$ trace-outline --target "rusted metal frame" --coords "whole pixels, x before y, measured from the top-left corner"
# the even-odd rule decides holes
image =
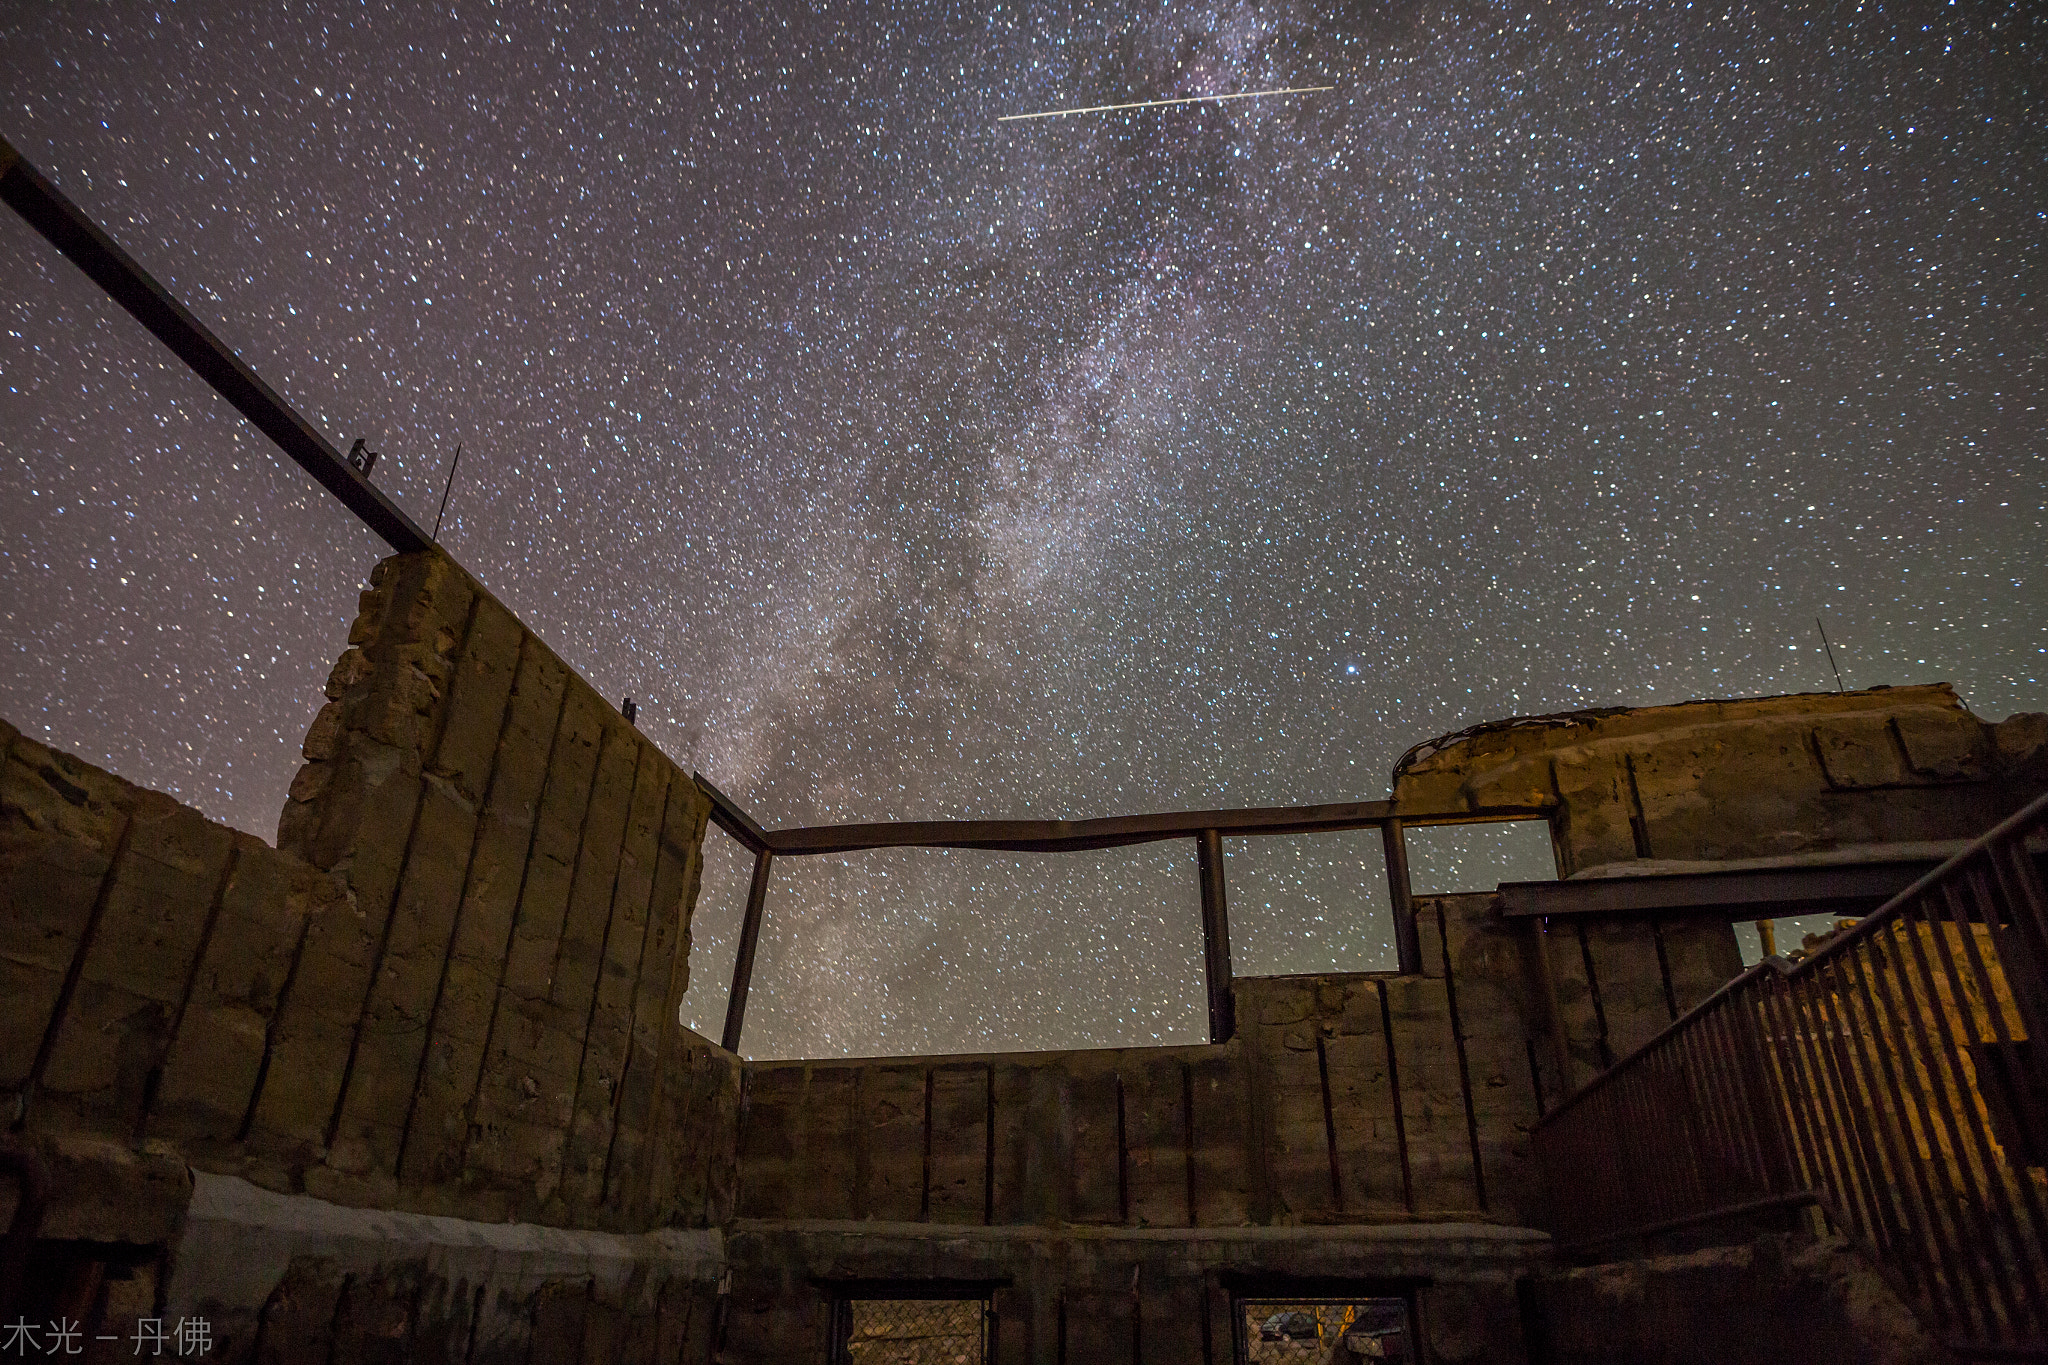
[[[1760,1193],[1772,1192],[1757,1178],[1758,1168],[1749,1158],[1737,1120],[1741,1110],[1739,1089],[1734,1085],[1727,1054],[1727,1040],[1720,1027],[1725,1008],[1706,1018],[1690,1035],[1688,1085],[1697,1093],[1701,1132],[1711,1141],[1715,1159],[1712,1174],[1724,1179],[1729,1176],[1745,1179]]]
[[[692,773],[692,780],[711,802],[711,820],[755,855],[772,848],[771,837],[740,806],[700,773]]]
[[[1775,1053],[1784,1095],[1800,1139],[1802,1161],[1809,1187],[1832,1194],[1834,1203],[1846,1214],[1853,1212],[1848,1202],[1851,1188],[1832,1130],[1821,1111],[1823,1085],[1806,1056],[1805,1028],[1795,999],[1798,982],[1787,976],[1765,996],[1777,1042]]]
[[[1954,1230],[1957,1253],[1955,1292],[1957,1299],[1970,1305],[1986,1334],[1994,1333],[1998,1313],[1976,1257],[1985,1232],[1979,1212],[1984,1204],[1965,1161],[1944,1159],[1942,1153],[1944,1133],[1949,1151],[1960,1154],[1964,1143],[1954,1113],[1943,1092],[1941,1057],[1928,1032],[1919,989],[1908,975],[1906,939],[1917,939],[1917,922],[1900,918],[1889,937],[1870,940],[1881,970],[1873,973],[1876,991],[1893,1017],[1905,1021],[1901,1033],[1908,1047],[1904,1071],[1917,1096],[1929,1152],[1928,1164],[1935,1170],[1945,1194],[1943,1210]],[[1896,956],[1896,963],[1886,955],[1887,941]],[[1929,983],[1926,999],[1937,1000]]]
[[[1897,1265],[1921,1298],[1932,1301],[1937,1291],[1937,1283],[1929,1279],[1932,1258],[1927,1233],[1912,1203],[1908,1165],[1893,1135],[1903,1097],[1887,1073],[1881,1073],[1872,1057],[1881,1022],[1859,1013],[1850,968],[1860,955],[1852,952],[1832,960],[1832,986],[1823,997],[1843,1036],[1837,1046],[1840,1067],[1855,1084],[1857,1101],[1850,1106],[1887,1220],[1887,1232]]]
[[[1709,1038],[1716,1040],[1718,1061],[1729,1098],[1725,1121],[1733,1134],[1738,1163],[1760,1193],[1783,1194],[1796,1190],[1783,1149],[1782,1109],[1776,1088],[1770,1085],[1757,1056],[1753,997],[1731,998],[1702,1023]]]
[[[1835,957],[1823,972],[1815,975],[1815,1011],[1827,1019],[1833,1034],[1823,1053],[1834,1071],[1862,1171],[1866,1173],[1875,1204],[1882,1214],[1883,1246],[1899,1245],[1909,1226],[1900,1213],[1898,1185],[1905,1175],[1888,1156],[1875,1111],[1884,1101],[1875,1073],[1857,1066],[1862,1040],[1854,1035],[1842,965],[1853,953]]]
[[[1969,1138],[1976,1160],[1973,1164],[1963,1141],[1954,1143],[1954,1164],[1960,1168],[1971,1189],[1971,1201],[1963,1206],[1978,1215],[1979,1235],[1973,1239],[1974,1261],[1982,1272],[1979,1277],[2006,1311],[2001,1324],[1994,1315],[1990,1334],[2010,1339],[2017,1323],[2024,1315],[1996,1249],[2000,1224],[2015,1229],[2018,1221],[1991,1152],[1991,1140],[1983,1118],[1971,1100],[1970,1072],[1963,1063],[1953,1025],[1941,1005],[1941,996],[1918,933],[1908,934],[1914,961],[1925,981],[1927,1009],[1940,1013],[1934,1031],[1939,1040],[1949,1082],[1944,1088],[1942,1109]],[[1933,918],[1933,894],[1923,898],[1933,941],[1954,1001],[1961,1007],[1966,998],[1940,923]]]
[[[1639,1114],[1635,1092],[1642,1076],[1640,1070],[1622,1078],[1602,1096],[1599,1106],[1602,1122],[1588,1130],[1589,1141],[1596,1139],[1598,1134],[1627,1134],[1629,1139],[1615,1144],[1604,1166],[1610,1176],[1609,1217],[1621,1210],[1641,1209],[1645,1204],[1638,1158],[1644,1146],[1654,1138]]]
[[[1712,1183],[1709,1173],[1712,1159],[1710,1136],[1702,1131],[1702,1116],[1694,1099],[1691,1077],[1686,1066],[1689,1037],[1674,1037],[1653,1058],[1653,1064],[1646,1069],[1640,1101],[1664,1131],[1669,1143],[1669,1160],[1659,1163],[1652,1186],[1662,1192],[1659,1201],[1668,1209],[1684,1211],[1703,1207]]]
[[[1634,1133],[1638,1140],[1621,1144],[1612,1165],[1621,1178],[1616,1194],[1618,1207],[1632,1209],[1657,1208],[1661,1201],[1647,1187],[1642,1159],[1646,1147],[1663,1136],[1642,1102],[1644,1071],[1640,1068],[1608,1091],[1604,1105],[1609,1111],[1608,1122],[1597,1131],[1609,1133]]]
[[[1664,1212],[1668,1216],[1680,1216],[1691,1208],[1687,1186],[1699,1190],[1696,1138],[1680,1114],[1672,1113],[1668,1105],[1672,1067],[1671,1049],[1669,1044],[1650,1057],[1650,1064],[1639,1071],[1632,1096],[1639,1125],[1663,1139],[1658,1145],[1644,1144],[1635,1155],[1643,1207]],[[1671,1158],[1659,1153],[1659,1146],[1669,1147]],[[1674,1164],[1679,1168],[1680,1179],[1671,1179]]]
[[[1689,1037],[1681,1036],[1671,1039],[1656,1056],[1657,1064],[1646,1073],[1646,1079],[1655,1083],[1645,1087],[1641,1102],[1652,1111],[1669,1136],[1676,1160],[1659,1168],[1655,1185],[1668,1192],[1662,1202],[1676,1211],[1704,1207],[1713,1184],[1711,1150],[1692,1091],[1691,1077],[1686,1067]]]
[[[2006,1161],[1987,1166],[1987,1178],[2002,1188],[2018,1187],[2020,1205],[2027,1213],[2026,1229],[2015,1216],[2011,1230],[2016,1244],[2022,1242],[2028,1229],[2033,1233],[2033,1256],[2015,1254],[2007,1264],[2016,1265],[2027,1292],[2027,1299],[2036,1334],[2048,1334],[2048,1292],[2044,1292],[2040,1271],[2043,1248],[2048,1248],[2048,1223],[2033,1182],[2009,1155]],[[1984,961],[1966,909],[1959,901],[1958,888],[1951,884],[1943,887],[1943,897],[1952,916],[1964,916],[1958,927],[1964,953],[1981,991],[1997,1044],[2011,1053],[2015,1041],[1996,996],[1994,980]],[[1987,923],[1995,920],[1997,907],[1984,880],[1984,868],[1973,866],[1965,870],[1964,878]],[[1968,1019],[1967,1008],[1959,998],[1958,1013]],[[2016,985],[2008,975],[2008,987]],[[2019,990],[2012,991],[2017,1004]]]
[[[1834,1024],[1821,1003],[1827,989],[1826,977],[1817,972],[1795,981],[1792,1000],[1805,1029],[1803,1035],[1810,1073],[1817,1080],[1815,1097],[1822,1111],[1822,1127],[1836,1153],[1841,1182],[1836,1191],[1844,1212],[1860,1224],[1864,1238],[1881,1252],[1888,1253],[1895,1241],[1878,1184],[1878,1173],[1871,1169],[1864,1137],[1856,1117],[1857,1099],[1842,1076],[1833,1044]]]
[[[1760,997],[1753,994],[1745,999],[1741,1011],[1732,1017],[1739,1020],[1742,1028],[1738,1040],[1743,1049],[1743,1066],[1752,1092],[1768,1106],[1769,1124],[1758,1131],[1766,1161],[1771,1164],[1773,1190],[1784,1192],[1812,1188],[1801,1179],[1796,1136],[1791,1119],[1791,1099],[1766,1045],[1766,1023]]]
[[[370,529],[401,554],[432,549],[433,539],[354,467],[290,405],[105,232],[12,147],[0,141],[0,196],[11,208],[263,434]]]
[[[1907,1176],[1922,1226],[1919,1233],[1920,1250],[1932,1264],[1925,1267],[1908,1267],[1909,1273],[1932,1269],[1926,1280],[1926,1295],[1937,1316],[1953,1329],[1968,1324],[1968,1306],[1961,1298],[1962,1268],[1944,1218],[1944,1210],[1934,1195],[1909,1117],[1916,1102],[1901,1079],[1896,1054],[1903,1052],[1903,1037],[1895,1044],[1893,1035],[1901,1030],[1901,1022],[1879,1008],[1870,986],[1871,962],[1862,954],[1848,954],[1841,959],[1856,988],[1851,1007],[1860,1002],[1862,1017],[1868,1021],[1870,1045],[1866,1051],[1865,1066],[1870,1067],[1873,1054],[1881,1071],[1891,1106],[1880,1125],[1893,1168]],[[1872,943],[1870,957],[1876,957],[1876,944]],[[1924,1109],[1924,1095],[1917,1101]]]
[[[884,822],[763,831],[762,837],[779,856],[851,852],[894,847],[958,848],[1013,852],[1074,852],[1197,837],[1206,829],[1225,837],[1336,832],[1375,827],[1397,817],[1406,827],[1503,823],[1546,818],[1548,812],[1537,808],[1507,808],[1483,812],[1403,812],[1391,801],[1303,806],[1169,812],[1078,820],[1033,820]]]
[[[1721,1056],[1721,1040],[1705,1026],[1705,1020],[1687,1035],[1683,1050],[1686,1060],[1683,1073],[1691,1106],[1696,1116],[1695,1126],[1708,1157],[1702,1168],[1703,1183],[1702,1198],[1712,1198],[1715,1185],[1725,1185],[1730,1176],[1747,1176],[1739,1137],[1733,1125],[1734,1095],[1728,1091]]]
[[[1399,819],[1389,819],[1380,824],[1394,930],[1398,970],[1405,975],[1422,971],[1421,956],[1403,822]]]
[[[1197,862],[1204,935],[1204,964],[1211,1043],[1226,1043],[1234,1034],[1234,1004],[1227,909],[1227,894],[1220,832],[1214,829],[1204,829],[1197,835]]]
[[[1983,1113],[1980,1070],[1972,1056],[1971,1073],[1979,1082],[1967,1092],[1964,1100],[1985,1137],[1985,1179],[2002,1196],[2010,1242],[1996,1262],[2017,1275],[2022,1285],[2022,1303],[2039,1336],[2048,1301],[2040,1276],[2041,1248],[2048,1243],[2042,1210],[2032,1183],[2011,1159],[1999,1160],[2001,1148]],[[1979,866],[1965,868],[1960,888],[1952,881],[1941,888],[1941,901],[1956,929],[1963,951],[1955,954],[1948,946],[1946,933],[1936,935],[1938,946],[1945,959],[1962,958],[1980,990],[1996,1043],[2009,1048],[2013,1040],[1996,997],[1993,978],[1985,965],[1973,929],[1973,907],[1988,921],[1996,918],[1997,908],[1983,883]],[[1968,1027],[1971,1035],[1961,1041],[1966,1052],[1981,1044],[1964,992],[1957,990],[1957,1022]],[[2013,1206],[2013,1188],[2018,1188],[2017,1205],[2027,1216],[2024,1222]],[[2025,1254],[2029,1230],[2033,1235],[2032,1255]],[[2013,1335],[2023,1335],[2020,1322],[2014,1321]],[[1950,965],[1951,973],[1963,970]]]
[[[1694,1145],[1693,1135],[1686,1130],[1680,1116],[1668,1110],[1669,1049],[1655,1053],[1652,1063],[1639,1072],[1634,1089],[1633,1103],[1647,1131],[1656,1132],[1674,1151],[1676,1162],[1661,1157],[1656,1147],[1646,1145],[1635,1154],[1643,1208],[1663,1211],[1667,1217],[1679,1216],[1690,1209],[1685,1181],[1669,1179],[1672,1164],[1685,1165]]]
[[[735,962],[733,978],[720,1045],[730,1052],[738,1053],[758,940],[774,858],[773,851],[763,848],[757,851]]]
[[[1987,851],[1992,874],[2004,895],[2011,919],[2010,925],[1994,925],[1993,933],[2020,1018],[2030,1039],[2045,1040],[2037,1045],[2048,1049],[2048,890],[2044,890],[2032,858],[2026,854],[2023,834],[1996,843]]]

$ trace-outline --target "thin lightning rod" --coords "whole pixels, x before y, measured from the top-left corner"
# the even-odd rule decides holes
[[[1830,665],[1834,672],[1838,683],[1838,692],[1845,692],[1845,687],[1841,673],[1833,655],[1831,645],[1826,636],[1824,627],[1819,616],[1816,616],[1816,625],[1824,645]]]
[[[1335,90],[1335,86],[1283,88],[1233,94],[1200,96],[1064,109],[998,117],[997,122],[1019,121],[1098,112],[1106,112],[1202,102],[1213,102]]]

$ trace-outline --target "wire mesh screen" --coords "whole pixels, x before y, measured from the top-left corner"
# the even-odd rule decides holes
[[[1238,1360],[1253,1365],[1350,1365],[1354,1362],[1412,1362],[1414,1358],[1408,1304],[1398,1298],[1275,1299],[1240,1299],[1237,1312]]]
[[[865,1299],[844,1301],[840,1316],[841,1330],[838,1360],[849,1365],[980,1365],[985,1359],[986,1300]]]

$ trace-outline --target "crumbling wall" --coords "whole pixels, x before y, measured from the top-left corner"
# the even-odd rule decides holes
[[[1934,685],[1593,711],[1492,722],[1420,745],[1402,758],[1394,773],[1394,799],[1404,807],[1434,811],[1548,808],[1562,876],[1622,864],[1686,864],[1834,853],[1883,845],[1937,844],[1974,838],[2048,786],[2048,715],[2018,715],[1993,726],[1970,714],[1947,683]]]
[[[1527,1125],[1537,1116],[1521,1019],[1489,1020],[1479,1030],[1491,1050],[1472,1058],[1440,953],[1427,976],[1332,975],[1238,980],[1234,985],[1239,1033],[1229,1044],[970,1057],[748,1064],[739,1209],[743,1217],[959,1224],[1197,1228],[1495,1217],[1518,1222],[1526,1185],[1518,1171],[1489,1172],[1475,1137],[1475,1113],[1493,1117],[1500,1105],[1474,1102],[1473,1068],[1520,1095],[1514,1121]]]
[[[588,1228],[721,1224],[731,1213],[739,1062],[678,1024],[708,800],[468,576],[436,553],[381,563],[333,676],[274,849],[6,729],[0,811],[0,1092],[55,1161],[82,1144],[129,1153],[107,1170],[145,1169],[157,1157],[344,1204]]]

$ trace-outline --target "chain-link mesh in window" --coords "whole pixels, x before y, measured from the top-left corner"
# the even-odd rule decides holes
[[[983,1365],[987,1301],[974,1300],[855,1300],[846,1304],[841,1321],[847,1325],[840,1358],[851,1365]]]
[[[1407,1303],[1399,1297],[1303,1300],[1240,1300],[1239,1305],[1239,1360],[1247,1365],[1354,1365],[1358,1362],[1412,1362],[1414,1358]]]

